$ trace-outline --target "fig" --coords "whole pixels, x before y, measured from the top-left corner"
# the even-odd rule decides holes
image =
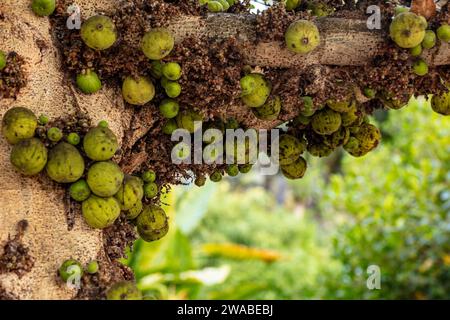
[[[90,159],[97,161],[103,161],[111,159],[114,155],[119,147],[117,139],[114,133],[109,128],[97,126],[93,128],[88,131],[83,140],[83,147],[86,154]]]
[[[0,71],[4,69],[6,66],[7,62],[7,58],[6,54],[2,51],[0,49]]]
[[[77,74],[76,81],[78,87],[83,93],[88,94],[92,94],[98,91],[102,88],[102,84],[100,79],[97,74],[93,71],[92,70],[88,70],[84,73]]]
[[[47,173],[50,178],[55,181],[61,183],[71,183],[76,181],[81,178],[84,172],[85,166],[84,160],[78,150],[72,145],[65,142],[60,142],[54,147],[50,151],[48,155],[48,160],[46,168]]]
[[[91,17],[84,22],[81,27],[80,34],[81,32],[81,37],[85,44],[89,47],[96,50],[105,50],[113,46],[117,39],[117,33],[116,28],[112,19],[106,16],[102,15],[97,15]]]
[[[312,119],[311,124],[314,131],[319,134],[323,135],[327,135],[331,134],[339,129],[342,123],[341,116],[338,112],[330,109],[324,109],[315,113]]]
[[[445,116],[449,116],[450,114],[450,91],[447,92],[440,95],[435,95],[432,97],[431,104],[432,109],[437,113],[438,113]]]
[[[54,0],[33,0],[31,6],[34,13],[39,16],[48,16],[52,14],[55,10],[56,6],[56,1]]]
[[[163,99],[159,106],[159,109],[164,118],[168,118],[168,119],[176,117],[179,111],[179,105],[177,101],[173,99]]]
[[[179,79],[180,79],[182,71],[181,67],[178,63],[174,62],[170,62],[165,64],[162,66],[162,75],[168,79],[169,80],[175,81]]]
[[[293,136],[288,134],[282,134],[279,138],[279,161],[280,165],[286,165],[295,162],[300,156],[304,151],[306,147],[304,143],[300,142],[300,140]]]
[[[25,139],[14,145],[11,152],[10,160],[14,167],[21,173],[28,176],[37,174],[43,170],[47,162],[48,155],[47,150],[43,143],[39,139],[35,138],[28,138],[30,139]]]
[[[248,107],[255,108],[263,106],[268,98],[270,94],[271,90],[271,84],[265,80],[262,74],[255,73],[251,73],[243,77],[240,81],[241,88],[242,92],[241,96],[242,100]]]
[[[303,177],[305,173],[307,168],[307,164],[305,160],[301,157],[299,157],[296,161],[287,165],[281,165],[281,169],[282,173],[286,178],[291,179],[298,179]]]
[[[137,230],[139,235],[143,240],[148,242],[155,241],[160,239],[166,235],[169,229],[169,225],[168,218],[165,212],[162,208],[155,205],[148,205],[144,207],[142,212],[137,219]]]
[[[281,110],[281,101],[279,95],[268,100],[263,106],[256,108],[252,108],[253,113],[257,118],[261,120],[268,121],[276,120]]]
[[[137,288],[135,283],[130,281],[122,281],[117,283],[116,283],[110,287],[106,293],[107,300],[142,300],[142,296],[141,292]]]
[[[102,229],[112,225],[119,216],[121,211],[120,206],[117,200],[113,197],[106,197],[106,198],[95,196],[97,195],[92,194],[88,199],[82,202],[82,213],[84,218],[86,222],[90,227],[98,229]]]
[[[415,47],[420,44],[423,40],[425,36],[425,30],[427,26],[426,20],[423,19],[419,16],[411,12],[404,12],[397,15],[393,20],[390,25],[389,33],[392,39],[399,47],[404,48],[411,48]]]
[[[167,56],[170,53],[174,46],[174,39],[171,33],[167,29],[161,28],[154,28],[145,34],[142,40],[141,48],[144,53],[146,57],[152,60],[160,60]]]
[[[155,94],[155,88],[151,80],[146,77],[141,76],[136,79],[129,77],[125,78],[122,87],[122,93],[124,100],[130,104],[139,106],[143,105],[147,103],[153,99]]]
[[[72,199],[76,200],[74,201],[82,202],[89,198],[90,194],[91,196],[91,191],[85,179],[81,179],[71,185],[69,189],[69,193]]]
[[[31,138],[34,136],[37,125],[37,119],[34,113],[30,110],[24,107],[15,107],[8,110],[4,115],[2,121],[2,132],[6,139],[10,144],[15,144],[24,139]]]
[[[116,194],[119,190],[122,185],[124,179],[124,175],[119,166],[115,163],[111,161],[103,161],[94,163],[89,169],[87,175],[87,182],[92,192],[96,195],[102,197],[110,197]]]
[[[186,130],[191,133],[193,133],[200,127],[196,128],[195,127],[195,122],[202,122],[203,118],[198,112],[191,110],[184,110],[180,112],[179,112],[176,118],[177,125],[178,127]]]
[[[81,278],[83,274],[83,269],[81,264],[77,261],[73,259],[69,259],[64,261],[58,270],[59,275],[61,279],[65,282],[67,282],[71,276],[76,276]]]
[[[144,195],[144,185],[143,181],[139,177],[127,175],[124,179],[122,184],[119,190],[115,195],[115,197],[119,202],[122,210],[126,211],[129,210],[137,204],[135,203],[141,202]]]
[[[287,48],[292,52],[300,54],[305,54],[310,52],[314,50],[320,43],[320,34],[318,29],[314,23],[306,20],[299,20],[290,24],[286,31],[285,36],[285,40]]]

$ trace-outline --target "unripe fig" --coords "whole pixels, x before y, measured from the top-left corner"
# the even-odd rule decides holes
[[[176,120],[178,127],[186,130],[190,132],[190,133],[194,133],[196,128],[194,126],[195,122],[200,122],[204,119],[203,118],[199,113],[193,110],[184,110],[180,112],[179,112],[176,118]]]
[[[203,176],[197,176],[194,182],[196,186],[200,187],[204,186],[206,182],[206,178]]]
[[[150,71],[152,76],[157,79],[159,79],[161,78],[163,74],[162,73],[162,68],[164,64],[160,61],[159,60],[155,60],[151,62],[151,67],[152,67]]]
[[[88,131],[83,140],[83,144],[84,150],[87,156],[91,159],[97,161],[102,161],[111,159],[114,155],[119,147],[117,139],[114,133],[108,128],[98,126],[93,128]]]
[[[100,79],[97,74],[93,71],[88,69],[85,73],[81,73],[77,75],[76,80],[77,85],[80,90],[84,93],[86,94],[90,94],[94,93],[98,91],[102,88],[102,84]]]
[[[145,104],[152,100],[155,94],[155,88],[151,80],[146,77],[139,77],[135,79],[131,77],[127,77],[124,81],[122,87],[122,93],[124,100],[131,104],[140,106]]]
[[[159,189],[157,184],[153,182],[148,182],[150,183],[146,183],[143,188],[145,197],[148,199],[151,199],[155,197],[158,193],[158,189]]]
[[[159,106],[159,109],[164,118],[168,118],[168,119],[176,117],[179,111],[179,105],[177,101],[172,99],[163,99]]]
[[[337,112],[330,109],[324,109],[315,113],[312,119],[311,124],[314,131],[319,134],[323,135],[327,135],[331,134],[339,129],[341,125],[341,115]]]
[[[41,114],[43,115],[40,115],[38,119],[38,123],[41,125],[45,125],[49,122],[49,118],[45,115]]]
[[[132,207],[127,211],[125,211],[125,216],[126,214],[127,219],[132,220],[136,219],[142,211],[143,209],[143,205],[142,201],[137,201],[139,202],[135,203],[133,207]]]
[[[443,42],[450,42],[450,25],[444,24],[445,25],[441,25],[437,30],[437,37]]]
[[[271,90],[271,86],[269,82],[264,79],[263,75],[255,73],[251,73],[243,77],[240,82],[242,91],[241,97],[243,102],[249,107],[255,108],[263,106],[270,94]]]
[[[84,200],[88,199],[91,194],[91,191],[85,179],[81,179],[71,185],[69,189],[69,192],[72,199],[79,202],[86,201]]]
[[[182,89],[181,85],[177,82],[173,81],[168,81],[164,87],[166,93],[168,97],[173,98],[174,98],[178,97],[181,93]]]
[[[434,31],[430,30],[426,30],[425,36],[421,44],[423,48],[428,49],[430,49],[434,47],[436,43],[436,35]]]
[[[119,216],[121,211],[120,206],[117,200],[113,197],[102,198],[95,195],[91,195],[88,199],[82,202],[82,213],[84,218],[86,222],[90,227],[98,229],[102,229],[112,225]]]
[[[178,127],[177,123],[175,119],[169,119],[169,120],[165,122],[162,128],[162,132],[166,134],[171,135]]]
[[[305,20],[299,20],[292,23],[291,24],[286,31],[285,36],[285,40],[287,48],[291,51],[295,53],[304,54],[308,53],[314,50],[320,43],[320,36],[319,31],[315,24],[309,21]]]
[[[141,293],[136,286],[134,282],[128,281],[124,281],[116,283],[114,285],[109,288],[106,294],[107,300],[142,300],[142,295]]]
[[[143,38],[141,47],[144,53],[149,59],[156,60],[160,60],[167,56],[170,53],[174,46],[174,39],[171,33],[167,29],[161,28],[154,28],[145,34]]]
[[[170,62],[165,64],[162,66],[162,74],[168,79],[174,81],[180,79],[182,71],[181,67],[178,63],[174,62]]]
[[[149,205],[144,207],[144,209],[137,219],[137,230],[139,235],[143,240],[148,242],[155,241],[160,239],[166,235],[169,229],[168,217],[167,216],[163,209],[155,205]]]
[[[316,143],[308,143],[307,148],[308,153],[315,157],[326,157],[328,156],[332,153],[334,149],[327,145],[322,141],[320,143],[314,142]]]
[[[279,161],[280,165],[286,165],[295,162],[305,150],[306,146],[304,143],[300,142],[300,140],[293,136],[288,134],[282,134],[279,138]]]
[[[366,154],[370,151],[377,147],[381,139],[381,134],[378,128],[372,125],[367,123],[363,123],[357,132],[353,133],[348,141],[344,146],[344,148],[347,152],[353,156],[358,157],[362,156]]]
[[[435,95],[432,97],[431,104],[432,109],[437,113],[438,113],[445,116],[449,116],[450,114],[450,91],[447,92],[440,95]]]
[[[56,142],[60,141],[63,137],[63,133],[60,129],[56,127],[52,127],[47,130],[47,137],[50,141],[55,142]]]
[[[102,197],[110,197],[116,194],[119,190],[121,186],[124,179],[124,175],[119,166],[115,163],[111,161],[101,161],[93,164],[89,169],[87,175],[87,182],[92,192],[96,195]]]
[[[43,143],[39,139],[35,138],[31,138],[22,140],[18,143],[13,146],[10,157],[10,160],[14,167],[21,173],[25,175],[33,175],[37,174],[43,170],[47,162],[47,150]]]
[[[352,109],[352,105],[356,103],[352,98],[348,98],[340,101],[338,101],[334,99],[330,99],[326,102],[328,107],[333,110],[340,113],[344,113],[349,111]]]
[[[427,26],[425,19],[425,23],[421,17],[411,12],[404,12],[396,16],[391,23],[390,28],[390,36],[397,45],[402,48],[411,48],[415,47],[420,44],[423,40],[425,36],[425,30]]]
[[[81,278],[84,272],[83,271],[82,265],[77,261],[73,259],[69,259],[65,261],[64,261],[60,267],[58,271],[61,278],[64,282],[67,282],[71,276]]]
[[[94,261],[96,260],[89,262],[87,266],[86,267],[86,272],[90,274],[96,274],[99,270],[99,265],[98,261]]]
[[[67,142],[75,146],[79,144],[81,140],[80,136],[77,133],[73,132],[71,134],[70,132],[68,136],[67,137]]]
[[[305,160],[301,157],[299,157],[296,161],[290,164],[286,165],[282,165],[281,168],[282,173],[286,178],[291,179],[298,179],[303,177],[305,173],[307,168],[307,164]]]
[[[48,16],[52,14],[55,10],[56,6],[56,1],[54,0],[33,0],[32,3],[32,9],[35,14],[39,16]]]
[[[243,164],[245,165],[241,165],[237,166],[239,167],[239,172],[243,174],[245,174],[251,171],[251,170],[253,166],[252,164]]]
[[[31,138],[34,136],[37,125],[37,119],[34,113],[30,110],[26,108],[22,107],[15,107],[8,110],[4,115],[2,121],[2,132],[6,139],[10,144],[15,144],[24,139]]]
[[[422,45],[420,44],[412,48],[410,48],[410,54],[415,57],[420,56],[422,54],[423,48],[422,50]]]
[[[290,11],[294,10],[300,5],[301,1],[302,0],[286,0],[285,3],[285,7],[287,11]]]
[[[117,39],[117,33],[116,28],[111,18],[101,15],[96,15],[98,16],[93,16],[88,19],[82,24],[80,32],[81,33],[81,37],[85,44],[89,47],[96,50],[105,50],[113,46]]]
[[[139,202],[141,202],[144,195],[144,187],[143,189],[144,184],[142,180],[138,177],[134,176],[129,176],[127,175],[124,179],[122,184],[119,190],[115,195],[115,197],[119,202],[122,210],[126,211],[131,209],[133,207]]]
[[[256,108],[252,108],[252,110],[254,114],[258,119],[268,121],[276,120],[277,119],[281,109],[281,101],[279,96],[275,96],[267,101],[263,106]]]
[[[229,9],[230,5],[227,0],[216,0],[222,5],[223,9],[223,11],[227,11]]]
[[[208,10],[211,12],[216,12],[214,13],[221,12],[224,10],[224,9],[222,5],[219,1],[208,1]]]
[[[428,72],[428,66],[426,62],[422,59],[417,59],[413,64],[413,70],[417,75],[422,76],[426,75]]]
[[[55,181],[61,183],[69,183],[77,181],[83,175],[85,167],[84,160],[78,150],[72,145],[65,142],[61,142],[51,149],[48,156],[48,160],[46,168],[47,173],[50,178]]]
[[[211,181],[216,182],[217,182],[221,181],[223,176],[222,176],[221,172],[216,170],[212,173],[211,173],[209,177]]]
[[[238,165],[234,164],[232,164],[227,166],[226,171],[228,175],[233,177],[238,175],[239,173],[239,169]]]
[[[144,182],[154,182],[156,179],[156,173],[152,170],[147,170],[142,174],[142,178]]]

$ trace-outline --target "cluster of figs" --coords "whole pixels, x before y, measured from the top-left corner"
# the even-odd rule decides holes
[[[158,195],[160,187],[155,183],[156,175],[153,171],[146,171],[139,177],[124,174],[119,166],[111,160],[119,147],[117,138],[106,122],[102,120],[96,127],[90,128],[84,136],[74,132],[65,133],[64,128],[50,127],[48,117],[44,116],[37,117],[30,109],[23,107],[14,107],[7,111],[2,120],[2,134],[12,146],[10,161],[17,171],[26,176],[34,176],[45,170],[48,177],[55,182],[67,185],[71,198],[76,201],[81,202],[82,214],[87,224],[93,228],[101,229],[112,225],[122,212],[131,220],[135,221],[138,233],[143,240],[150,241],[158,240],[168,232],[168,218],[163,209],[155,205],[143,205],[143,198],[152,199]],[[38,132],[46,132],[45,136],[41,138]]]

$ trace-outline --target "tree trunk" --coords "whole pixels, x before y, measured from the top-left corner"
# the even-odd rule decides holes
[[[28,248],[34,265],[25,272],[0,272],[0,295],[23,299],[66,299],[74,297],[76,291],[68,289],[58,281],[56,271],[61,263],[68,258],[74,258],[84,263],[96,258],[104,265],[111,263],[104,253],[104,236],[102,232],[88,227],[79,215],[75,216],[75,227],[69,231],[66,219],[66,207],[63,188],[42,175],[32,178],[20,177],[9,162],[10,147],[2,136],[0,144],[0,256],[7,241],[16,235],[19,221],[28,220],[28,227],[20,239],[24,246]],[[125,129],[129,128],[132,115],[131,111],[125,107],[119,90],[103,89],[101,93],[94,95],[80,95],[73,87],[71,80],[63,71],[60,54],[54,44],[49,19],[35,16],[30,9],[30,0],[2,0],[0,7],[0,50],[13,51],[26,58],[27,86],[21,90],[17,100],[7,99],[0,100],[0,118],[12,106],[26,106],[38,114],[45,114],[53,118],[80,111],[87,113],[95,123],[102,119],[106,119],[117,136],[123,139]],[[363,20],[325,19],[319,21],[322,38],[322,45],[308,56],[295,55],[282,48],[281,43],[262,43],[254,44],[255,34],[254,18],[250,16],[238,16],[230,14],[218,14],[207,17],[179,17],[171,23],[170,28],[176,34],[176,42],[190,35],[195,36],[205,35],[219,37],[235,36],[243,45],[246,63],[256,66],[287,67],[303,68],[312,65],[364,65],[376,54],[377,48],[385,41],[381,31],[368,31]],[[113,11],[120,1],[105,0],[101,1],[77,0],[77,4],[81,7],[83,16],[87,17],[95,13]],[[426,58],[431,65],[450,64],[450,47],[446,44],[430,51]],[[230,106],[229,113],[233,114],[237,109],[242,110],[242,106]],[[261,126],[271,127],[277,123],[272,122]],[[141,130],[135,138],[143,135],[146,130]],[[139,129],[139,120],[134,126]],[[149,126],[141,123],[142,128]]]

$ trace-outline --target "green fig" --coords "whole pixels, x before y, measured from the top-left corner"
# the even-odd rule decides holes
[[[162,75],[163,75],[169,80],[175,81],[180,79],[181,77],[182,70],[180,65],[178,63],[174,62],[170,62],[165,64],[162,66]]]
[[[242,95],[241,96],[242,100],[248,107],[255,108],[263,106],[266,102],[270,94],[271,90],[271,84],[264,78],[262,74],[252,73],[243,77],[240,82],[242,91]]]
[[[441,25],[437,30],[437,36],[442,42],[446,42],[449,43],[450,41],[450,25],[444,24],[445,25]]]
[[[31,138],[22,140],[18,143],[13,146],[10,157],[10,160],[14,167],[21,173],[25,175],[33,175],[37,174],[43,170],[47,162],[47,150],[43,143],[39,139],[35,138]]]
[[[96,50],[105,50],[113,46],[117,39],[117,33],[116,28],[112,19],[106,16],[101,15],[97,15],[91,17],[84,22],[81,27],[80,34],[81,32],[81,37],[85,44],[89,47]]]
[[[6,67],[7,61],[7,56],[4,52],[0,50],[0,71],[2,70]]]
[[[391,23],[390,28],[390,36],[397,45],[402,48],[411,48],[415,47],[420,44],[423,40],[425,36],[425,30],[427,26],[421,17],[411,12],[404,12],[396,16]]]
[[[65,142],[60,142],[54,147],[50,151],[48,155],[48,160],[46,168],[47,173],[50,178],[55,181],[61,183],[71,183],[76,181],[81,178],[84,172],[85,166],[83,158],[77,149],[72,145]]]
[[[83,93],[88,94],[92,94],[98,91],[102,88],[102,84],[100,79],[97,74],[93,71],[92,70],[88,70],[84,73],[77,74],[76,81],[78,87]]]
[[[122,281],[116,283],[107,290],[106,295],[107,300],[142,300],[142,296],[141,292],[137,288],[135,283],[130,281]]]
[[[191,110],[182,110],[184,111],[179,112],[176,118],[177,126],[190,132],[190,133],[194,133],[195,132],[197,128],[195,128],[195,122],[202,122],[203,118],[198,112]]]
[[[102,229],[111,226],[119,216],[121,211],[120,206],[117,200],[113,197],[102,198],[95,195],[91,195],[88,199],[82,202],[82,213],[84,218],[86,222],[90,227],[98,229]]]
[[[15,144],[24,139],[31,138],[34,136],[37,125],[37,119],[34,113],[30,110],[26,108],[22,107],[15,107],[8,110],[4,115],[2,121],[2,132],[6,139],[10,144]]]
[[[144,183],[139,177],[127,175],[124,179],[122,184],[119,190],[115,195],[115,197],[119,202],[122,210],[127,211],[134,207],[136,203],[141,202],[144,195]]]
[[[35,14],[39,16],[48,16],[52,14],[55,10],[56,6],[56,1],[54,0],[33,0],[32,3],[32,9]]]
[[[159,106],[159,109],[164,118],[168,118],[168,119],[176,117],[179,111],[179,105],[177,101],[172,99],[163,99]]]
[[[82,278],[81,277],[83,274],[83,269],[81,264],[77,261],[73,259],[69,259],[64,261],[58,270],[59,275],[61,279],[65,282],[67,282],[71,276]]]
[[[161,28],[154,28],[145,34],[142,40],[141,48],[147,58],[154,60],[160,60],[167,56],[170,53],[174,46],[174,39],[171,33],[167,29]]]
[[[428,49],[430,49],[434,47],[436,43],[436,35],[434,31],[430,30],[426,30],[425,36],[421,44],[423,48]]]
[[[291,179],[298,179],[303,177],[305,173],[307,168],[307,164],[305,160],[301,157],[299,157],[295,162],[285,165],[281,165],[281,169],[282,173],[286,178]]]
[[[139,235],[143,240],[148,242],[155,241],[160,239],[166,235],[169,229],[169,223],[168,218],[166,214],[162,208],[155,205],[149,205],[145,206],[142,212],[137,219],[137,230]]]
[[[50,141],[55,142],[59,142],[63,137],[63,133],[60,129],[56,127],[52,127],[47,130],[47,137]]]
[[[129,104],[141,106],[149,102],[154,98],[155,94],[155,88],[151,80],[146,77],[139,77],[135,79],[131,77],[127,77],[124,81],[122,87],[122,93],[124,100],[128,102]]]
[[[110,197],[116,194],[119,190],[122,185],[124,179],[124,175],[119,166],[115,163],[111,161],[103,161],[94,163],[89,169],[87,175],[87,182],[92,192],[96,195],[102,197]]]
[[[326,135],[331,134],[339,129],[342,123],[341,116],[339,113],[330,109],[324,109],[315,113],[312,119],[311,123],[313,130],[317,133],[322,135]]]
[[[109,128],[105,127],[101,127],[97,126],[89,130],[85,136],[83,140],[83,144],[84,150],[87,156],[91,159],[97,161],[103,161],[111,159],[114,155],[119,147],[117,139],[114,133]]]
[[[281,110],[281,101],[279,96],[275,96],[267,101],[266,102],[263,106],[256,108],[252,108],[253,113],[257,118],[261,120],[268,121],[276,120]]]
[[[320,43],[320,34],[318,29],[314,23],[306,20],[299,20],[290,24],[285,34],[285,40],[287,48],[292,52],[301,54],[305,54],[310,52],[314,50]]]
[[[304,152],[306,145],[300,141],[300,140],[293,136],[288,134],[282,134],[279,138],[279,161],[280,165],[286,165],[295,162],[300,156]]]
[[[445,116],[449,116],[450,114],[450,91],[447,92],[440,95],[435,95],[432,97],[431,104],[432,109],[437,113],[438,113]]]
[[[85,179],[81,179],[71,185],[69,189],[69,193],[72,199],[79,202],[85,201],[91,195],[91,191]]]

